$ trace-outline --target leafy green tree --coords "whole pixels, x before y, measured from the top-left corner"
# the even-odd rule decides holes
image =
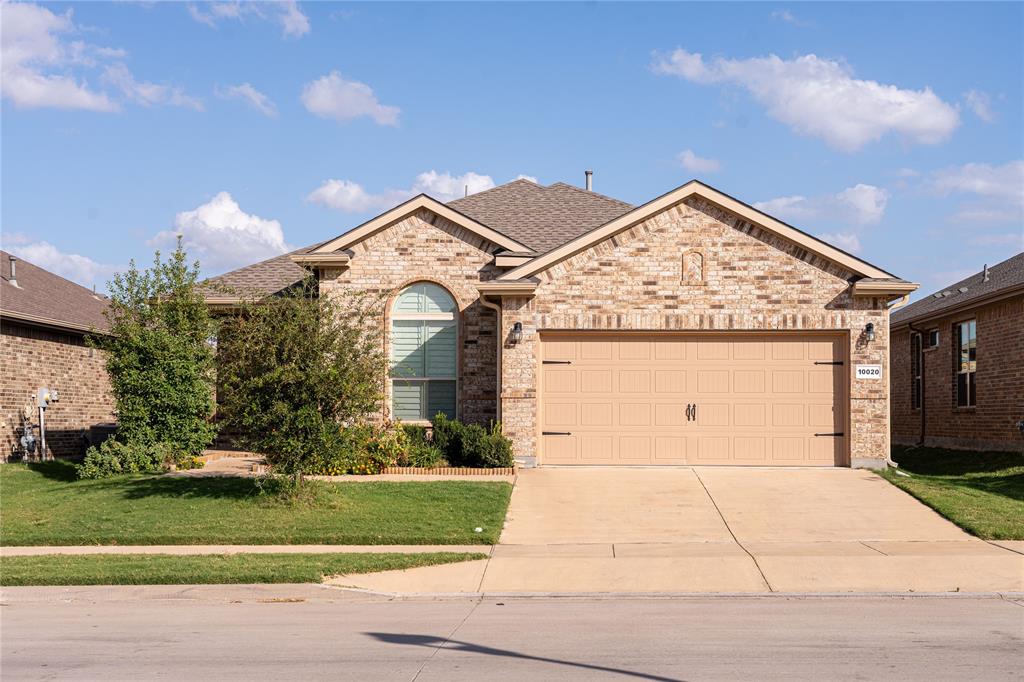
[[[110,284],[110,304],[106,315],[111,328],[110,335],[92,337],[91,343],[107,352],[106,368],[111,381],[118,420],[117,441],[143,448],[166,444],[183,460],[199,455],[213,440],[217,429],[211,421],[214,408],[213,389],[215,351],[211,343],[213,327],[207,306],[196,285],[199,272],[199,262],[189,264],[179,237],[176,249],[166,261],[156,252],[152,267],[140,271],[132,261],[127,271],[117,274]]]
[[[343,446],[342,428],[361,422],[381,409],[387,366],[382,334],[382,298],[348,291],[319,297],[317,282],[312,278],[284,294],[241,305],[237,312],[222,322],[218,339],[220,406],[226,427],[239,434],[240,444],[263,455],[276,472],[293,476],[297,481],[327,455]]]

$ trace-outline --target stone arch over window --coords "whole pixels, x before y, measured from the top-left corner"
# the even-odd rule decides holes
[[[455,419],[457,411],[458,306],[453,295],[441,285],[424,281],[410,284],[401,290],[393,301],[390,312],[391,366],[391,413],[393,418],[404,421],[416,421],[429,420],[440,412]]]
[[[703,285],[706,281],[706,269],[705,256],[702,250],[698,249],[690,249],[683,252],[682,263],[682,284]]]

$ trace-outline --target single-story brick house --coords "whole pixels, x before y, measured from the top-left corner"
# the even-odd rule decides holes
[[[1024,451],[1024,252],[938,291],[892,313],[893,347],[891,389],[893,441],[898,443],[981,450]]]
[[[40,388],[56,389],[60,399],[48,407],[45,412],[47,457],[76,457],[84,454],[90,429],[98,425],[110,425],[114,420],[114,404],[102,351],[88,347],[84,339],[89,332],[103,332],[109,328],[104,313],[108,305],[107,300],[88,289],[0,250],[0,358],[3,368],[3,380],[0,392],[0,461],[6,461],[12,454],[20,456],[20,440],[26,422],[34,426],[38,437],[38,392]]]
[[[385,410],[402,421],[422,421],[441,410],[473,423],[498,419],[525,464],[679,464],[885,466],[889,453],[888,358],[888,305],[917,287],[695,180],[637,207],[563,182],[546,186],[519,180],[445,204],[422,194],[333,239],[222,275],[212,284],[267,296],[291,286],[311,270],[319,279],[321,296],[347,288],[393,294],[382,317],[395,370]],[[210,293],[210,305],[232,305],[234,296]]]

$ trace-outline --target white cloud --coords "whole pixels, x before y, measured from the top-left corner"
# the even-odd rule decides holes
[[[994,223],[1011,222],[1019,224],[1024,222],[1024,160],[1016,160],[997,166],[981,163],[970,163],[933,172],[929,185],[935,193],[942,195],[966,194],[975,197],[973,201],[962,206],[952,217],[953,221],[973,223]]]
[[[69,43],[62,41],[60,34],[75,33],[71,10],[58,16],[44,7],[27,3],[15,3],[3,2],[0,8],[4,30],[0,31],[0,79],[3,95],[19,108],[48,108],[89,110],[103,112],[118,111],[118,105],[105,94],[92,89],[86,81],[77,79],[65,71],[65,67],[75,64],[88,64],[98,56],[103,57],[107,48],[97,48],[80,41]]]
[[[818,236],[823,240],[830,243],[843,250],[849,253],[858,253],[861,249],[860,239],[856,233],[825,233]]]
[[[718,57],[705,61],[700,53],[692,53],[680,48],[667,55],[657,56],[651,68],[657,73],[677,76],[698,84],[730,84],[745,88],[764,106],[771,117],[784,123],[800,134],[821,138],[832,147],[845,152],[853,152],[889,133],[896,133],[909,143],[934,144],[947,140],[959,123],[958,109],[943,101],[927,87],[922,90],[910,90],[869,80],[856,79],[849,65],[809,54],[786,61],[775,55],[746,59],[729,59]]]
[[[398,107],[380,104],[369,85],[360,82],[346,80],[337,70],[305,85],[301,97],[302,102],[308,111],[323,118],[329,118],[343,123],[367,115],[380,125],[397,125],[400,111]]]
[[[243,21],[250,18],[272,21],[280,25],[284,37],[301,37],[311,30],[309,19],[301,10],[295,0],[272,2],[235,1],[224,2],[188,3],[187,8],[190,15],[196,21],[213,28],[217,28],[220,21],[227,20]]]
[[[277,112],[276,105],[263,93],[257,90],[249,83],[242,83],[244,84],[228,86],[223,88],[218,87],[214,90],[218,96],[225,99],[237,99],[241,100],[253,108],[267,116],[273,118],[277,118]]]
[[[534,176],[522,174],[518,174],[513,180],[527,180],[535,184],[539,184],[538,178]]]
[[[198,111],[203,111],[204,107],[202,101],[185,93],[182,87],[136,81],[127,66],[122,63],[117,63],[106,67],[103,73],[103,81],[113,87],[117,88],[127,100],[132,101],[143,106],[164,105],[176,106],[188,108]]]
[[[964,94],[964,99],[968,107],[983,121],[989,123],[995,121],[995,114],[992,109],[990,95],[986,92],[974,90],[970,90]]]
[[[721,169],[721,162],[715,159],[698,157],[692,150],[688,149],[678,154],[677,158],[683,167],[688,170],[695,173],[712,173]]]
[[[378,193],[368,193],[362,185],[350,180],[329,179],[307,196],[307,201],[349,213],[360,213],[372,210],[381,210],[388,209],[420,193],[426,194],[442,202],[446,202],[466,195],[475,193],[494,187],[495,183],[491,177],[470,171],[462,175],[453,176],[449,173],[441,173],[431,170],[419,174],[410,189],[388,189]]]
[[[280,222],[245,213],[228,192],[222,190],[209,201],[193,210],[180,212],[176,215],[173,229],[160,232],[148,243],[155,246],[173,248],[178,235],[182,237],[184,246],[190,256],[199,260],[205,275],[228,270],[279,255],[293,249],[285,241]]]
[[[5,248],[16,256],[42,268],[89,288],[96,286],[98,291],[105,291],[107,282],[112,279],[115,273],[123,269],[123,266],[101,263],[83,255],[63,252],[52,244],[44,240],[32,241],[21,235],[12,235],[15,239],[6,239]]]
[[[819,220],[823,219],[860,225],[866,225],[879,222],[884,214],[890,193],[882,188],[865,184],[858,184],[834,194],[806,197],[801,195],[782,197],[755,203],[754,207],[777,218],[800,220]]]
[[[972,237],[968,240],[970,244],[978,246],[1006,246],[1015,250],[1020,249],[1024,250],[1024,227],[1016,233],[985,234]]]
[[[787,9],[780,10],[775,10],[771,13],[771,17],[798,27],[804,27],[811,26],[811,23],[800,19]]]

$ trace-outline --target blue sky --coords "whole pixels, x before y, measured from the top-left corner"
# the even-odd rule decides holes
[[[3,3],[2,189],[0,217],[4,248],[83,283],[100,285],[131,258],[144,262],[181,232],[209,275],[335,236],[420,190],[444,199],[527,175],[541,182],[582,182],[584,168],[595,170],[595,190],[640,204],[695,177],[931,290],[1024,250],[1024,5],[1019,3],[797,4],[775,3],[375,3]]]

